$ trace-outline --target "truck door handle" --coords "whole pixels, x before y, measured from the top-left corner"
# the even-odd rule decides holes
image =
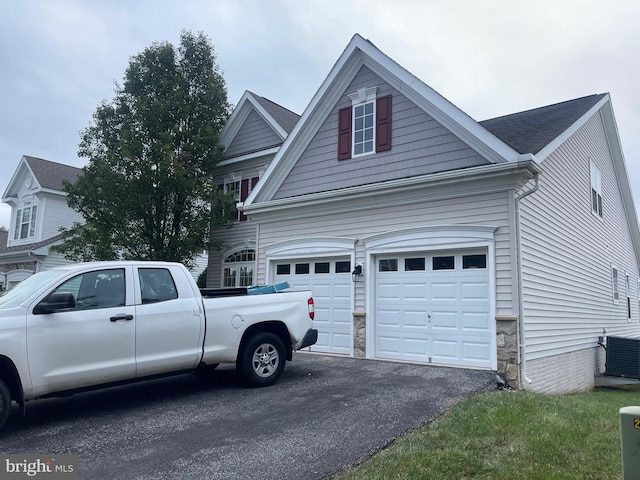
[[[112,322],[116,322],[120,320],[124,320],[128,321],[133,320],[133,315],[129,314],[125,314],[123,315],[119,315],[111,317],[110,316],[110,321]]]

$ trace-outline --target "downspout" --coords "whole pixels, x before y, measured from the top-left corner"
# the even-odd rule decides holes
[[[536,192],[539,188],[539,174],[535,172],[535,185],[529,190],[515,197],[515,210],[516,246],[518,277],[517,285],[519,305],[518,306],[518,327],[519,337],[520,363],[521,377],[526,383],[531,384],[532,380],[527,377],[526,368],[524,325],[523,284],[522,264],[520,217],[520,203],[523,198]]]

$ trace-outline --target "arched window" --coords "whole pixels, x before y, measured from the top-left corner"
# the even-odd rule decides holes
[[[223,287],[238,287],[251,286],[253,283],[253,277],[255,262],[255,250],[251,249],[245,249],[234,252],[223,259]]]

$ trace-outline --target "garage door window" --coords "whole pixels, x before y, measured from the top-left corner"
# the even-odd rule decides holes
[[[398,259],[380,259],[379,262],[379,272],[394,272],[398,271]]]
[[[417,258],[405,258],[405,271],[424,271],[426,268],[426,262],[424,257]]]
[[[309,263],[304,263],[300,264],[296,264],[295,267],[295,274],[298,275],[304,275],[309,274],[310,269],[309,268]]]
[[[314,268],[315,275],[316,274],[326,274],[330,273],[330,263],[328,262],[323,262],[321,263],[315,263]]]
[[[486,262],[486,254],[479,254],[477,255],[463,255],[462,259],[463,261],[463,269],[484,269],[487,267]]]
[[[337,261],[335,265],[335,273],[351,273],[351,262],[349,261]]]
[[[455,270],[455,256],[434,256],[432,259],[432,268],[435,272],[435,270]]]
[[[278,264],[276,267],[276,274],[279,275],[289,275],[291,270],[290,265],[291,264]]]

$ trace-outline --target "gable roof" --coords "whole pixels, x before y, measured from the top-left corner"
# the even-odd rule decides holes
[[[478,122],[485,128],[521,154],[530,153],[536,155],[563,133],[606,96],[606,94],[596,94],[508,115]]]
[[[415,76],[383,53],[369,41],[359,35],[355,34],[308,105],[300,119],[284,142],[264,174],[263,179],[250,194],[244,205],[250,205],[256,202],[269,201],[277,191],[301,154],[332,110],[347,87],[361,68],[365,65],[377,75],[468,145],[492,163],[501,163],[517,161],[520,157],[518,152],[484,128],[469,116]]]
[[[35,179],[40,189],[59,192],[63,192],[63,182],[68,181],[73,183],[82,172],[83,169],[27,155],[23,155],[6,188],[2,198],[5,199],[15,195],[19,191],[19,187],[16,183],[26,169]]]
[[[81,173],[83,169],[72,166],[58,163],[43,159],[24,155],[23,158],[31,170],[34,176],[42,188],[44,188],[63,191],[63,181],[74,182]]]
[[[249,92],[263,107],[280,126],[289,134],[301,116],[264,97]]]
[[[233,111],[221,133],[220,137],[220,141],[226,150],[231,144],[242,127],[249,114],[254,111],[262,118],[282,141],[287,137],[299,119],[298,115],[272,101],[257,95],[249,91],[245,91],[242,97]]]

